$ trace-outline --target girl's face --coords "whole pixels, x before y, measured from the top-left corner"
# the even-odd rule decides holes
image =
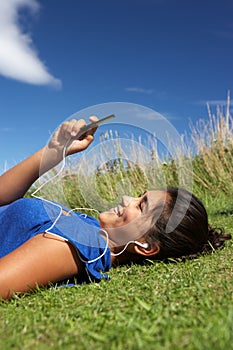
[[[106,212],[102,212],[99,216],[99,220],[101,228],[107,230],[110,240],[113,239],[117,244],[121,243],[124,244],[123,240],[125,239],[126,243],[132,239],[136,239],[140,237],[145,233],[146,233],[151,226],[152,221],[152,217],[148,215],[157,206],[162,204],[160,203],[166,200],[167,191],[157,190],[155,191],[149,191],[144,194],[140,197],[136,198],[125,196],[122,197],[122,202],[115,207]]]

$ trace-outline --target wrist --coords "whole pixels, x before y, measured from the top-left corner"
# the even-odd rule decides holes
[[[63,150],[60,150],[56,148],[50,147],[48,145],[39,150],[38,153],[39,151],[40,163],[39,169],[40,175],[41,175],[48,171],[57,165],[62,161],[63,157]]]

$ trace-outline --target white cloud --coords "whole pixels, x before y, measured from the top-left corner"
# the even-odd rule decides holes
[[[142,93],[147,94],[151,94],[155,91],[152,89],[148,89],[137,87],[129,87],[125,89],[126,91],[131,92]]]
[[[232,39],[233,37],[233,23],[225,23],[225,28],[224,28],[217,30],[213,31],[213,33],[214,35],[219,37],[221,38]]]
[[[39,11],[39,5],[37,0],[0,0],[0,74],[8,78],[18,80],[26,83],[38,85],[52,85],[56,87],[61,87],[61,81],[50,74],[47,67],[39,58],[34,46],[30,33],[23,33],[22,29],[19,23],[19,9],[23,7],[28,7],[32,15]]]
[[[227,100],[209,100],[211,101],[206,101],[206,103],[207,103],[214,106],[222,106],[227,104]]]
[[[5,128],[0,128],[0,132],[11,132],[12,130],[12,128],[4,127]]]
[[[223,100],[209,100],[203,101],[205,100],[199,101],[195,104],[201,105],[205,105],[209,104],[211,106],[217,106],[222,107],[227,105],[227,99]],[[231,100],[230,102],[232,105],[233,100]]]
[[[128,92],[133,92],[138,93],[151,95],[151,94],[158,99],[163,100],[167,99],[167,93],[164,91],[153,89],[149,89],[138,87],[128,87],[124,90]]]

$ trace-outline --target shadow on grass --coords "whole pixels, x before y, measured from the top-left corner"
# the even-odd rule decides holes
[[[228,216],[233,215],[233,208],[228,208],[230,209],[226,209],[215,212],[215,215]]]

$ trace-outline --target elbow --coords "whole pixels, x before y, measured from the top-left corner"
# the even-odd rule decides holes
[[[9,300],[15,295],[15,292],[10,290],[11,289],[5,288],[1,288],[0,286],[0,300],[4,301]]]

